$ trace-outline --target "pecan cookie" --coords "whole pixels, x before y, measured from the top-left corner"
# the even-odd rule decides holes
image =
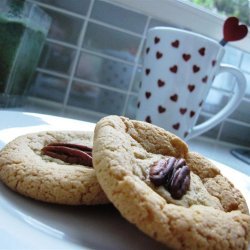
[[[109,199],[126,219],[137,226],[141,230],[153,238],[174,249],[247,249],[249,239],[250,219],[246,203],[242,195],[220,172],[212,163],[197,153],[189,152],[187,145],[180,139],[174,135],[156,126],[143,122],[133,121],[123,117],[113,116],[107,116],[97,123],[94,134],[93,157],[94,168],[99,182]]]
[[[108,200],[97,181],[95,173],[92,164],[92,154],[93,132],[61,131],[52,131],[50,132],[43,132],[30,134],[19,137],[7,144],[0,152],[0,179],[9,187],[15,191],[26,196],[39,200],[53,203],[75,205],[86,204],[86,205],[107,203]]]

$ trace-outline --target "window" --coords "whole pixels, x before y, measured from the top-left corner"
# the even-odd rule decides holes
[[[227,16],[234,16],[238,17],[241,22],[249,26],[250,26],[250,1],[248,0],[188,0],[193,3],[204,7],[208,9],[213,12]]]
[[[130,0],[111,0],[115,2],[146,14],[155,18],[166,22],[173,23],[178,27],[189,29],[190,27],[195,32],[200,33],[204,35],[220,41],[222,39],[223,33],[222,29],[225,18],[231,15],[240,16],[241,21],[245,23],[244,20],[248,19],[247,25],[249,22],[250,15],[249,14],[249,0],[144,0],[146,1],[140,0],[136,1]],[[248,36],[242,40],[232,43],[233,46],[241,49],[246,52],[250,53],[250,31]],[[246,13],[243,18],[243,12]]]

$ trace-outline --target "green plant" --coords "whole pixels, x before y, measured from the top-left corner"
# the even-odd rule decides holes
[[[241,22],[242,22],[250,26],[250,4],[248,0],[189,0],[194,3],[205,7],[211,10],[215,10],[219,13],[223,14],[227,16],[235,16],[239,18]]]

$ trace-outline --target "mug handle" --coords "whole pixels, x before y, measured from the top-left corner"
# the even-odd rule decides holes
[[[218,70],[217,75],[221,73],[226,72],[230,73],[235,76],[237,84],[237,87],[235,92],[233,96],[223,108],[216,114],[215,115],[204,122],[200,124],[195,126],[187,137],[186,139],[191,139],[189,138],[195,137],[203,133],[211,128],[215,126],[232,113],[237,107],[240,103],[245,93],[246,87],[246,79],[242,72],[241,72],[235,67],[230,65],[222,64],[221,63]]]

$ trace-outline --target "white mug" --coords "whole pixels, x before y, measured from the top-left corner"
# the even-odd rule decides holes
[[[237,68],[227,65],[221,65],[220,63],[225,51],[224,47],[214,40],[198,34],[180,29],[163,27],[155,27],[148,31],[145,49],[142,76],[142,80],[139,94],[136,119],[146,121],[164,128],[169,131],[186,140],[199,135],[203,133],[216,125],[231,114],[239,104],[245,92],[246,86],[246,80],[243,74]],[[200,124],[195,126],[198,117],[203,103],[204,103],[216,75],[223,72],[229,72],[236,78],[237,84],[237,90],[224,108],[223,108],[215,115],[206,121]]]

